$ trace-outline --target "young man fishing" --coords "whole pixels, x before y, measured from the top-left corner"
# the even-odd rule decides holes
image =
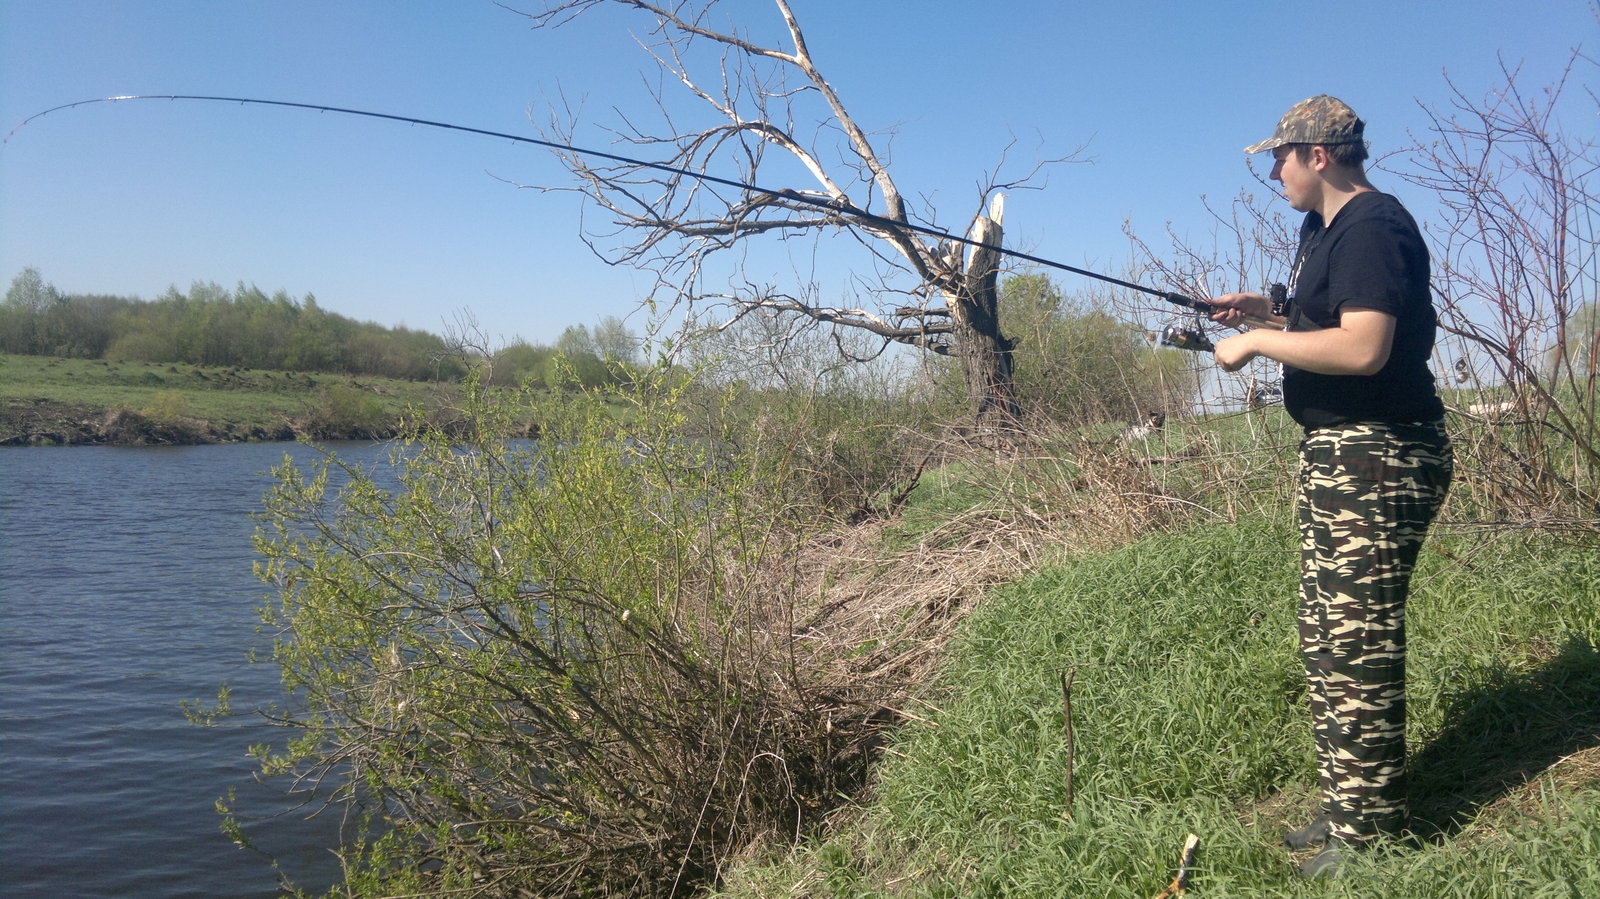
[[[1306,876],[1334,875],[1349,855],[1406,825],[1404,608],[1410,577],[1427,530],[1444,499],[1452,473],[1452,448],[1443,427],[1443,408],[1428,367],[1435,336],[1427,249],[1415,221],[1396,199],[1373,188],[1365,172],[1364,124],[1349,105],[1323,94],[1292,106],[1271,138],[1246,148],[1245,153],[1273,152],[1272,174],[1293,208],[1305,213],[1286,303],[1276,308],[1266,295],[1243,293],[1218,297],[1212,320],[1234,325],[1253,315],[1285,329],[1257,328],[1219,341],[1215,360],[1231,372],[1262,356],[1283,364],[1284,406],[1306,433],[1301,445],[1297,512],[1302,542],[1298,637],[1308,678],[1323,808],[1315,819],[1283,840],[1290,849],[1324,848],[1299,868]]]

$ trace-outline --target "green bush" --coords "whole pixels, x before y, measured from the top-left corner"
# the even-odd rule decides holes
[[[1015,392],[1024,417],[1054,425],[1076,426],[1098,422],[1135,420],[1157,410],[1169,415],[1189,409],[1200,386],[1190,358],[1184,351],[1153,347],[1145,332],[1105,311],[1106,304],[1089,297],[1068,297],[1049,277],[1038,273],[1008,277],[1001,285],[1000,318],[1004,334],[1016,343],[1013,353]],[[958,370],[945,365],[938,388],[948,404],[965,391]]]
[[[155,393],[147,406],[140,410],[140,414],[160,422],[171,423],[187,417],[190,411],[190,399],[183,391],[169,390],[160,390]]]
[[[388,411],[380,398],[371,392],[350,384],[335,384],[318,389],[316,405],[301,416],[297,423],[297,430],[302,434],[313,439],[332,439],[383,438],[393,435],[399,426],[396,418]]]
[[[789,503],[782,470],[764,470],[724,439],[685,439],[682,389],[660,380],[653,390],[621,395],[523,393],[513,405],[476,390],[466,399],[466,423],[454,440],[416,435],[395,450],[393,484],[330,457],[312,471],[281,467],[258,535],[262,576],[279,594],[265,613],[293,702],[278,720],[300,731],[283,753],[261,752],[264,770],[339,780],[346,795],[372,796],[372,839],[348,849],[353,890],[420,889],[423,868],[430,892],[464,888],[490,880],[499,893],[668,895],[715,877],[723,857],[757,834],[811,820],[839,787],[819,717],[780,672],[795,672],[783,589],[764,575],[792,555],[792,536],[812,511]],[[531,402],[545,430],[537,442],[507,440],[509,422]],[[616,415],[618,401],[633,403],[630,414]]]

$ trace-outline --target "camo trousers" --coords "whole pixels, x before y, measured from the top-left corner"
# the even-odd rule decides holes
[[[1412,572],[1425,536],[1446,495],[1453,468],[1452,447],[1441,423],[1409,424],[1357,423],[1309,431],[1301,445],[1298,508],[1302,548],[1299,641],[1307,673],[1324,813],[1332,819],[1332,835],[1353,842],[1400,830],[1406,822],[1405,643],[1404,609]]]

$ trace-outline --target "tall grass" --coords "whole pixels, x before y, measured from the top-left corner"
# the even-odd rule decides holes
[[[1515,525],[1484,526],[1473,478],[1460,485],[1419,567],[1411,607],[1414,842],[1356,863],[1350,876],[1334,884],[1301,884],[1277,838],[1315,811],[1316,791],[1293,620],[1297,554],[1290,504],[1298,429],[1276,408],[1209,419],[1170,422],[1164,431],[1132,443],[1097,429],[1046,435],[1013,457],[965,460],[926,474],[884,547],[903,556],[934,553],[963,536],[962,521],[993,536],[1011,528],[1016,578],[952,608],[971,615],[933,655],[944,660],[931,684],[908,702],[912,714],[884,755],[872,795],[836,818],[832,837],[740,869],[724,888],[727,895],[928,896],[1151,896],[1172,880],[1186,833],[1200,834],[1204,845],[1191,885],[1205,896],[1588,896],[1600,881],[1600,656],[1600,557],[1589,540]],[[1068,748],[1063,675],[1071,671],[1072,750]]]

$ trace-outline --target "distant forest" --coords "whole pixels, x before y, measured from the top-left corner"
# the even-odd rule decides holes
[[[242,284],[230,291],[214,283],[196,283],[184,294],[173,287],[152,301],[119,296],[62,294],[44,280],[38,269],[26,268],[13,280],[0,307],[0,353],[362,375],[411,380],[456,381],[486,362],[490,380],[504,384],[530,381],[547,386],[591,385],[617,379],[637,358],[637,340],[618,320],[604,319],[593,331],[582,325],[566,329],[555,347],[518,343],[496,351],[492,357],[473,356],[451,340],[423,331],[359,321],[323,309],[311,294],[297,301],[281,290],[269,296],[256,287]]]

